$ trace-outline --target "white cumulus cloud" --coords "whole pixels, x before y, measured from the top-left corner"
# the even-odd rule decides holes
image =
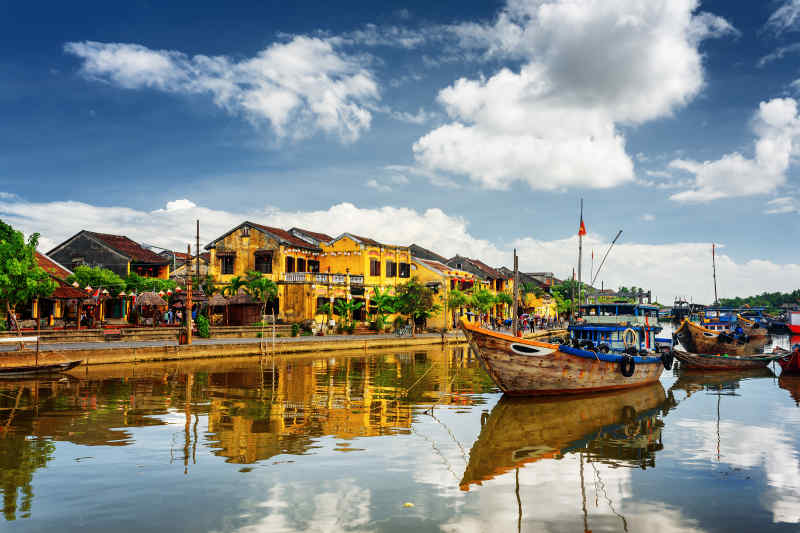
[[[633,162],[625,150],[625,139],[618,129],[618,124],[637,124],[665,116],[697,96],[704,83],[700,41],[735,31],[726,20],[706,13],[697,13],[697,0],[510,0],[493,24],[466,24],[454,29],[462,35],[462,47],[483,47],[490,56],[524,60],[518,71],[504,68],[488,79],[460,79],[441,91],[438,97],[452,121],[419,138],[412,148],[418,161],[430,169],[462,174],[487,188],[504,189],[518,179],[535,189],[556,189],[568,186],[605,188],[634,180]]]
[[[177,94],[210,94],[217,105],[232,113],[239,114],[256,123],[267,123],[278,137],[305,138],[319,131],[338,136],[344,142],[355,141],[370,125],[372,116],[368,108],[379,99],[379,87],[364,58],[348,55],[336,50],[330,41],[296,35],[289,42],[272,44],[253,57],[237,61],[224,56],[187,55],[179,51],[150,49],[142,45],[129,43],[71,42],[64,46],[65,51],[82,59],[81,70],[85,76],[130,89],[150,88]]]
[[[800,137],[800,119],[798,115],[797,102],[791,98],[777,98],[761,103],[752,124],[756,134],[753,159],[736,152],[726,154],[718,160],[701,162],[684,159],[677,159],[670,162],[671,168],[685,171],[693,175],[694,181],[689,189],[672,195],[670,199],[681,202],[706,202],[720,198],[767,194],[774,191],[786,182],[786,172],[793,156],[797,154]]]

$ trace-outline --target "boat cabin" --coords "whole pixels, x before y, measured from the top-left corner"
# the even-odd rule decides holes
[[[583,347],[605,352],[621,353],[632,347],[639,351],[649,351],[657,349],[662,340],[657,340],[656,336],[662,329],[658,321],[658,306],[621,302],[617,303],[586,304],[580,307],[582,315],[580,320],[568,326],[573,344],[577,343]]]

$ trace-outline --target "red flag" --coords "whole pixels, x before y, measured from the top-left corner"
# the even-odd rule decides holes
[[[581,216],[579,231],[578,234],[580,236],[586,235],[586,228],[583,220]]]

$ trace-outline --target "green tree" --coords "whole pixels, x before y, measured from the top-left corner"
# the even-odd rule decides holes
[[[346,324],[341,324],[345,327],[351,327],[353,313],[363,306],[363,302],[361,301],[340,299],[335,301],[334,309],[336,313]]]
[[[513,298],[509,293],[501,292],[496,294],[495,301],[496,304],[505,304],[513,307]]]
[[[521,282],[521,292],[523,297],[528,294],[533,294],[536,298],[540,298],[545,295],[545,291],[538,285],[534,283]]]
[[[440,306],[436,304],[433,290],[418,282],[417,278],[413,277],[406,283],[400,286],[396,289],[397,301],[396,311],[400,313],[408,316],[412,318],[412,335],[415,335],[415,323],[417,320],[424,321],[439,310]]]
[[[448,294],[446,303],[448,308],[451,310],[453,321],[451,322],[455,323],[456,315],[458,309],[469,306],[470,302],[470,297],[463,292],[457,289],[453,289]]]
[[[107,289],[111,294],[115,296],[126,288],[126,281],[114,272],[108,269],[82,265],[75,268],[72,274],[65,279],[69,283],[77,282],[80,288],[84,288],[90,286],[95,289],[100,288]]]
[[[222,294],[227,297],[236,296],[239,292],[240,289],[244,289],[249,295],[248,286],[248,281],[240,276],[233,276],[230,280],[226,286],[222,290]]]
[[[481,288],[474,291],[471,298],[471,307],[478,311],[481,317],[489,312],[492,307],[496,304],[496,296],[486,289]]]
[[[56,283],[45,270],[38,266],[35,255],[39,237],[38,233],[32,234],[26,242],[23,234],[0,221],[0,300],[4,300],[6,304],[6,310],[10,313],[17,305],[50,296],[56,288]]]
[[[130,273],[125,279],[125,287],[126,291],[139,293],[146,292],[157,292],[170,290],[174,290],[177,286],[177,282],[173,280],[168,280],[164,279],[144,277],[134,273]]]
[[[376,287],[373,292],[373,296],[370,303],[375,306],[375,320],[378,331],[382,331],[384,329],[385,321],[385,316],[395,312],[396,304],[396,298],[389,293],[388,289],[382,292]]]

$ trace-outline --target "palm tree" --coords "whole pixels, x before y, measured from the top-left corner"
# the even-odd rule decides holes
[[[239,289],[244,288],[246,292],[247,290],[248,281],[244,279],[240,276],[233,276],[230,280],[227,286],[222,289],[222,293],[224,296],[231,297],[237,295],[239,291]]]
[[[251,277],[246,283],[248,291],[252,297],[261,303],[261,315],[264,316],[266,309],[267,303],[271,301],[277,297],[278,291],[277,285],[270,279],[259,275],[258,277]],[[273,325],[275,320],[274,314],[273,312],[272,317]]]
[[[348,327],[352,324],[352,314],[363,306],[363,302],[354,300],[337,300],[335,303],[335,309],[336,313],[340,318],[343,317],[346,322]]]
[[[496,297],[491,292],[486,289],[478,289],[473,294],[471,298],[471,306],[478,310],[481,315],[488,314],[489,310],[496,304]]]

